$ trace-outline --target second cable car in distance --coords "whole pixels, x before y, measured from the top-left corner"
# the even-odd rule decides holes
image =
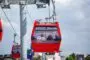
[[[20,58],[20,52],[21,46],[19,45],[13,45],[12,48],[11,55],[13,59]]]
[[[61,43],[61,34],[59,24],[58,22],[42,22],[36,21],[35,20],[34,25],[32,32],[31,39],[32,44],[32,48],[34,52],[59,52],[59,50]]]

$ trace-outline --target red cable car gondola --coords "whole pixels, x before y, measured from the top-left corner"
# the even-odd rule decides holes
[[[13,45],[12,48],[12,53],[11,51],[12,58],[17,59],[15,58],[20,58],[20,52],[21,46],[19,45]]]
[[[0,43],[2,40],[2,32],[3,34],[2,27],[2,22],[0,18]]]
[[[58,22],[40,22],[36,21],[35,20],[34,25],[32,32],[31,39],[32,44],[32,48],[34,52],[59,52],[59,50],[61,43],[61,36],[59,24]]]

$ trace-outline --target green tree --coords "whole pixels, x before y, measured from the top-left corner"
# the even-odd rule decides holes
[[[77,60],[76,59],[75,53],[73,53],[69,56],[72,56],[73,60]]]
[[[90,55],[89,55],[85,57],[85,60],[90,60]]]
[[[74,60],[72,56],[70,56],[69,55],[68,60]]]
[[[74,57],[70,56],[65,59],[67,60],[73,60],[73,58]]]
[[[76,57],[74,53],[70,54],[66,59],[67,60],[76,60]]]
[[[68,57],[65,59],[68,60]]]
[[[41,56],[37,56],[39,57],[34,57],[33,60],[41,60]]]

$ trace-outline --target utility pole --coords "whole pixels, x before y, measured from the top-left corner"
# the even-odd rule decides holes
[[[42,60],[46,60],[46,57],[44,51],[42,54]]]
[[[25,31],[23,29],[24,25],[23,27],[24,15],[24,10],[25,4],[24,3],[26,2],[20,2],[19,6],[20,4],[20,38],[21,44],[20,42],[21,46],[21,60],[25,60],[24,57],[24,38],[25,32],[24,34]]]
[[[56,1],[52,0],[53,8],[53,23],[56,19],[56,15],[55,6],[55,2]]]

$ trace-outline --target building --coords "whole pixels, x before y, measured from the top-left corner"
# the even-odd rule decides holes
[[[84,58],[84,54],[77,54],[76,56],[76,60],[86,60]]]

